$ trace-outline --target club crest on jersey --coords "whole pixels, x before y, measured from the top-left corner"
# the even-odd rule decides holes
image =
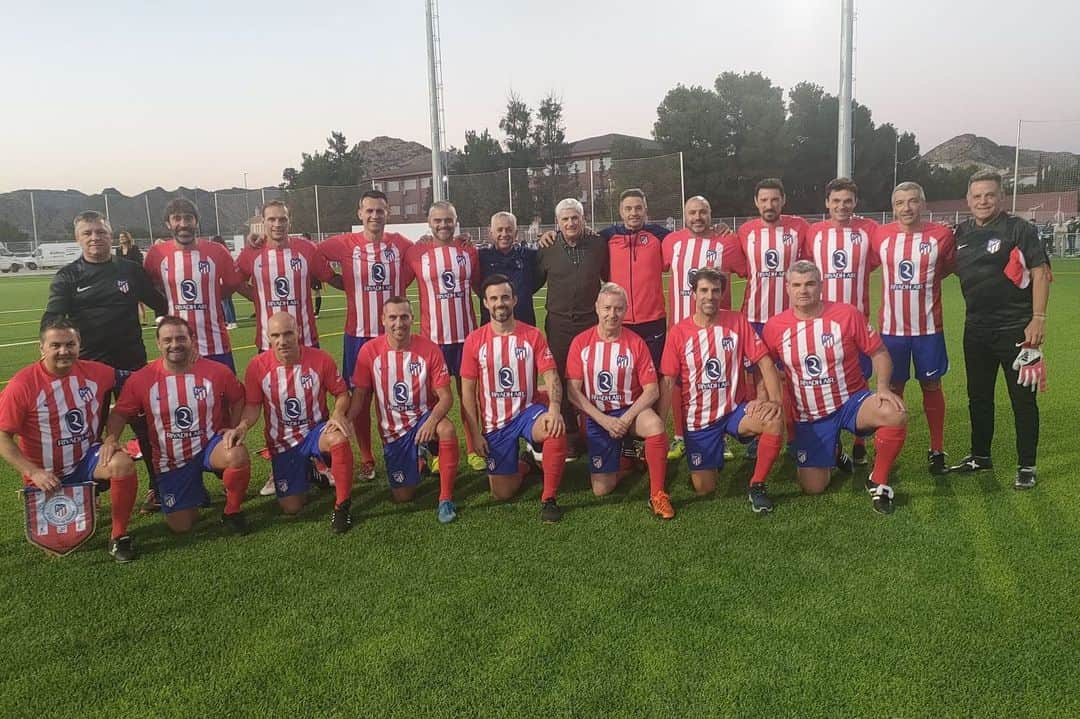
[[[200,260],[197,265],[198,272],[202,274],[210,274],[210,262],[205,260]]]
[[[208,395],[207,389],[203,386],[198,386],[193,389],[193,395],[194,399],[199,400],[205,400]]]
[[[707,262],[712,262],[716,261],[717,257],[717,250],[707,250],[705,254],[705,258]]]
[[[86,431],[86,422],[83,412],[79,409],[72,409],[65,413],[64,417],[65,423],[70,433],[74,435],[80,435]]]
[[[638,244],[643,246],[648,244],[649,238],[648,240],[648,235],[642,234],[638,236]]]
[[[459,254],[455,258],[458,265],[465,266],[467,259],[465,255]]]
[[[925,255],[930,254],[932,247],[930,243],[924,242],[920,242],[918,247],[920,254]]]
[[[693,466],[699,466],[703,463],[703,458],[701,453],[694,452],[690,454],[690,464]]]
[[[122,293],[127,294],[130,289],[129,283],[127,280],[119,279],[116,282],[117,289]]]
[[[607,371],[601,371],[596,378],[597,390],[602,393],[610,393],[614,387],[614,379],[611,373]]]
[[[1001,240],[996,238],[995,238],[988,241],[986,247],[987,253],[991,254],[995,253],[999,251],[1001,247]]]
[[[313,377],[309,374],[303,374],[300,379],[301,387],[304,389],[312,389],[313,385]]]
[[[420,362],[415,360],[411,361],[407,364],[407,369],[411,376],[419,376],[422,370],[422,366]]]
[[[302,260],[299,258],[294,258],[290,260],[290,269],[297,270],[301,269],[302,264]]]
[[[456,281],[456,277],[453,271],[448,270],[441,272],[440,278],[444,290],[451,291],[455,289]]]
[[[810,354],[804,360],[804,366],[808,375],[815,378],[820,376],[823,371],[823,363],[821,358],[816,355]]]
[[[528,354],[528,349],[524,347],[518,347],[514,349],[514,355],[516,360],[523,360],[527,358]]]
[[[506,390],[512,389],[515,384],[515,374],[513,369],[509,367],[502,367],[498,372],[498,382],[501,389]]]
[[[394,400],[397,405],[405,405],[409,404],[410,394],[410,389],[409,385],[403,382],[398,382],[393,385],[392,391]]]
[[[821,343],[824,349],[828,349],[833,347],[835,343],[835,336],[831,333],[825,333],[821,335]]]
[[[385,283],[387,279],[387,269],[385,264],[379,263],[374,263],[371,268],[371,275],[373,283],[381,284]]]
[[[902,260],[898,266],[898,276],[901,281],[906,282],[910,282],[914,279],[915,273],[914,264],[908,260]]]
[[[89,387],[80,387],[78,390],[79,397],[85,402],[91,401],[94,397],[94,391]]]
[[[383,256],[385,260],[390,261],[394,261],[396,258],[396,250],[392,247],[388,247],[383,250]]]
[[[765,265],[768,270],[777,270],[780,266],[780,256],[779,252],[773,249],[768,249],[764,254],[764,261]]]
[[[782,243],[786,245],[791,245],[794,241],[794,235],[788,231],[784,231],[782,235]]]
[[[727,351],[733,351],[735,346],[734,338],[725,337],[721,339],[721,346],[722,350]]]
[[[185,279],[180,284],[180,294],[183,301],[188,303],[197,301],[198,297],[198,288],[195,282],[189,279]]]
[[[286,419],[294,421],[301,419],[303,416],[303,406],[300,400],[294,397],[287,397],[284,403],[284,414]]]
[[[847,269],[848,265],[848,258],[847,253],[841,250],[837,250],[832,253],[832,264],[834,269],[842,271]]]
[[[625,368],[629,367],[630,361],[630,357],[627,355],[621,354],[616,356],[616,366],[619,368]]]

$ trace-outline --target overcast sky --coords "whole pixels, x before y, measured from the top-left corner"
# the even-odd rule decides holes
[[[242,187],[244,171],[250,187],[277,185],[284,167],[299,166],[301,152],[322,149],[330,130],[343,130],[350,142],[385,134],[430,144],[423,0],[361,2],[187,0],[177,3],[55,1],[34,3],[4,0],[5,40],[0,46],[6,100],[0,114],[0,191],[27,188],[98,190],[111,186],[131,195],[153,186]],[[568,140],[611,132],[650,136],[658,103],[676,83],[710,85],[719,72],[759,70],[786,90],[806,79],[836,94],[839,74],[839,0],[764,3],[619,0],[441,0],[447,139],[460,147],[466,129],[496,128],[509,91],[516,91],[532,104],[552,90],[563,98]],[[1076,42],[1080,5],[1076,0],[1050,0],[997,10],[994,2],[910,0],[904,3],[864,0],[856,5],[855,98],[871,108],[875,120],[914,131],[924,151],[958,133],[973,132],[1007,145],[1014,143],[1017,119],[1080,120],[1080,54]],[[1025,127],[1024,147],[1080,152],[1080,122]]]

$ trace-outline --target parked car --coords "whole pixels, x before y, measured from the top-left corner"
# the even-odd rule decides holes
[[[64,243],[48,243],[39,245],[33,254],[34,261],[38,268],[44,268],[61,267],[70,263],[82,256],[81,248],[74,241]]]
[[[9,251],[5,249],[0,249],[0,272],[4,273],[17,272],[25,265]]]

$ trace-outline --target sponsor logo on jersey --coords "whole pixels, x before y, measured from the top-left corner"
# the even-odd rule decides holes
[[[292,397],[287,397],[284,402],[284,415],[286,420],[295,422],[303,418],[304,415],[302,402],[298,398]]]
[[[373,282],[377,284],[382,284],[386,283],[388,274],[386,265],[381,263],[374,263],[371,268],[371,277]]]
[[[180,405],[174,411],[174,422],[177,428],[184,431],[191,430],[195,423],[195,415],[191,408],[185,405]]]
[[[900,280],[904,282],[911,282],[915,276],[915,266],[910,260],[902,260],[899,264],[897,273]]]
[[[513,369],[509,367],[501,367],[498,372],[498,383],[500,388],[504,390],[512,389],[515,385],[515,374]]]
[[[401,382],[397,382],[392,386],[392,391],[394,402],[399,406],[405,406],[409,404],[411,389],[407,383]]]
[[[288,298],[290,294],[290,284],[289,279],[283,276],[280,276],[275,278],[273,282],[274,292],[276,296],[282,299]]]
[[[64,418],[65,423],[70,433],[76,435],[80,435],[86,431],[86,422],[82,410],[78,409],[71,409],[65,413]]]
[[[714,381],[721,379],[723,375],[723,368],[722,364],[718,358],[708,358],[705,363],[704,368],[704,372],[707,379]]]
[[[692,289],[693,289],[695,279],[698,273],[698,268],[690,268],[687,272],[687,286]]]
[[[780,255],[778,251],[773,249],[768,249],[764,254],[764,260],[766,268],[770,270],[777,270],[780,266]]]
[[[804,358],[804,367],[806,372],[810,377],[815,378],[820,377],[824,367],[822,359],[819,356],[811,354]]]
[[[198,285],[192,280],[186,279],[181,281],[180,286],[180,295],[182,300],[189,303],[197,301],[198,297]]]
[[[848,258],[847,253],[842,250],[837,250],[832,253],[832,264],[834,269],[841,271],[846,270],[848,266]]]
[[[596,381],[597,390],[602,393],[611,393],[614,387],[614,379],[612,374],[607,371],[602,371],[597,374]]]
[[[440,277],[442,286],[445,291],[454,291],[456,284],[456,277],[453,271],[447,270],[441,273]]]

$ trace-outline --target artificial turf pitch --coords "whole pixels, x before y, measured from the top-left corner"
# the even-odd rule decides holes
[[[669,465],[669,487],[679,516],[666,524],[648,514],[646,478],[633,476],[609,498],[592,497],[583,461],[569,465],[559,499],[567,514],[559,525],[540,524],[538,484],[505,505],[490,500],[484,476],[461,468],[457,485],[458,521],[445,527],[436,522],[437,481],[428,479],[414,505],[393,505],[383,475],[354,489],[354,529],[341,537],[330,533],[331,494],[320,494],[297,519],[284,519],[272,498],[257,497],[269,465],[256,456],[247,511],[253,532],[231,537],[216,521],[223,502],[220,482],[205,478],[216,503],[191,537],[171,537],[159,515],[134,518],[131,529],[140,560],[120,567],[108,557],[108,499],[96,537],[71,556],[53,560],[25,542],[17,474],[4,466],[0,496],[0,717],[568,716],[1015,717],[1080,715],[1080,581],[1080,491],[1075,480],[1080,383],[1074,327],[1080,326],[1080,262],[1057,262],[1046,344],[1051,390],[1041,397],[1042,428],[1038,487],[1028,492],[1013,491],[1014,435],[1004,387],[999,381],[993,472],[933,480],[925,471],[927,435],[918,388],[909,384],[910,432],[896,472],[897,510],[889,517],[874,514],[862,485],[865,467],[853,477],[837,475],[825,496],[801,496],[790,460],[779,462],[768,481],[777,509],[765,518],[750,512],[745,489],[751,467],[738,456],[723,472],[716,497],[695,498],[684,463]],[[49,278],[21,276],[0,279],[0,380],[37,358],[35,337]],[[954,462],[967,452],[968,424],[960,343],[963,307],[955,277],[945,281],[946,330],[953,368],[946,378],[946,448]],[[339,358],[344,298],[330,289],[320,323],[325,347]],[[243,319],[233,338],[240,368],[251,357],[252,321]],[[251,306],[240,300],[237,312],[246,319]],[[261,447],[260,432],[252,431],[248,443]]]

